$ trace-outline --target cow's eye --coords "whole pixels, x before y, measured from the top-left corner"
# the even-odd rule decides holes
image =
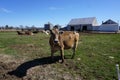
[[[60,31],[59,34],[63,34],[63,31]]]

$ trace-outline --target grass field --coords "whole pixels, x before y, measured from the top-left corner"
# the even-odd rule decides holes
[[[49,60],[50,52],[50,48],[48,43],[49,39],[49,36],[41,33],[39,33],[33,36],[19,36],[14,32],[0,32],[0,55],[6,55],[10,57],[10,59],[9,60],[7,56],[7,62],[8,61],[14,58],[14,61],[11,61],[15,63],[12,63],[4,62],[6,59],[2,59],[5,57],[1,56],[0,57],[0,75],[1,73],[0,79],[4,80],[5,79],[11,80],[14,79],[18,80],[18,79],[22,80],[20,79],[27,80],[25,79],[36,80],[81,80],[117,80],[116,64],[119,64],[120,66],[120,34],[93,34],[81,33],[80,35],[80,39],[79,44],[77,49],[75,58],[70,60],[72,51],[70,50],[66,50],[65,53],[66,60],[65,58],[65,63],[62,64],[58,62],[60,61],[54,62],[50,62]],[[14,70],[17,69],[24,74],[26,73],[26,75],[21,77],[19,76],[13,77],[16,75],[10,75],[6,73]],[[58,51],[55,55],[56,57],[60,55]],[[6,66],[8,65],[8,67],[6,68],[1,67],[7,65]],[[28,71],[26,72],[25,72],[19,69],[22,69]],[[23,67],[26,69],[20,68],[24,66],[22,65],[28,65]],[[30,64],[35,64],[31,66]],[[10,68],[9,64],[10,65],[12,66]]]

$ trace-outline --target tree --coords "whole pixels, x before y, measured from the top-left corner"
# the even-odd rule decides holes
[[[5,29],[9,29],[9,26],[7,25],[5,25]]]

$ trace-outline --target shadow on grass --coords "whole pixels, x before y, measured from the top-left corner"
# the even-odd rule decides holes
[[[33,67],[40,65],[51,64],[56,62],[59,61],[60,57],[61,56],[54,56],[54,60],[52,61],[51,57],[47,57],[35,59],[30,61],[25,62],[16,68],[16,69],[7,73],[10,75],[14,75],[20,78],[24,77],[25,75],[26,77],[27,70]]]

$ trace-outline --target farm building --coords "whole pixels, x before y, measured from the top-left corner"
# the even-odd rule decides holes
[[[97,30],[99,31],[110,32],[118,32],[119,30],[119,24],[116,22],[110,19],[104,22],[101,22],[103,23],[99,26],[98,26]]]
[[[47,24],[44,24],[44,30],[49,30],[53,28],[61,29],[60,28],[62,27],[58,24],[56,25],[51,24],[53,23],[48,22]]]
[[[79,18],[73,19],[69,22],[67,26],[67,30],[75,31],[73,30],[78,31],[97,31],[112,32],[118,32],[119,30],[119,24],[116,22],[110,19],[104,22],[103,21],[101,25],[98,25],[97,21],[95,17],[90,17],[88,18]]]
[[[82,31],[92,31],[94,26],[98,26],[98,25],[97,21],[95,17],[91,17],[87,18],[79,18],[73,19],[69,22],[67,26],[67,30],[68,30],[75,31],[73,30]]]
[[[44,30],[49,30],[53,28],[53,23],[52,25],[49,21],[47,24],[44,24]]]

